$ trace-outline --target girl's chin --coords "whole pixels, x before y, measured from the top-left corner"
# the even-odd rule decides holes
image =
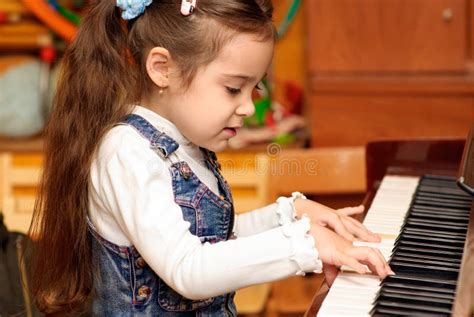
[[[228,148],[229,143],[229,139],[225,139],[214,143],[205,148],[214,152],[219,152],[223,151]]]

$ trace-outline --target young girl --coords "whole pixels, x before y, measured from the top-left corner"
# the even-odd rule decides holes
[[[166,316],[236,316],[233,291],[251,285],[322,270],[322,262],[332,265],[348,265],[363,274],[367,266],[381,277],[392,273],[381,254],[375,249],[351,246],[352,240],[380,241],[378,237],[348,216],[362,211],[361,207],[336,211],[308,200],[300,193],[278,199],[276,203],[239,216],[234,215],[231,192],[221,174],[214,152],[223,150],[242,125],[244,118],[253,115],[252,91],[264,76],[272,58],[275,37],[271,0],[134,0],[100,0],[94,5],[65,56],[53,113],[47,129],[45,166],[42,187],[35,211],[32,234],[38,237],[33,275],[33,292],[40,310],[49,313],[76,313],[89,308],[97,316],[161,315]]]

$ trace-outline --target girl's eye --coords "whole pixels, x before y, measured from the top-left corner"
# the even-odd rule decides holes
[[[232,95],[235,95],[241,92],[241,89],[239,88],[226,87],[227,91]]]

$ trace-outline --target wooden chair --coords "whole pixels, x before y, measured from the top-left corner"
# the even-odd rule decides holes
[[[219,155],[219,160],[221,164],[223,174],[232,189],[236,213],[243,213],[264,206],[268,204],[268,179],[267,175],[269,159],[267,155],[263,154],[235,152],[236,153],[225,153]],[[238,290],[236,293],[235,301],[239,315],[252,316],[263,316],[270,293],[271,287],[271,283],[266,283]]]
[[[269,193],[270,199],[275,199],[281,195],[285,195],[294,191],[299,191],[308,195],[335,194],[348,194],[361,193],[365,192],[366,187],[365,180],[365,153],[363,147],[335,147],[333,148],[291,149],[282,151],[270,158],[269,187]]]
[[[11,152],[0,152],[0,209],[3,213],[5,223],[8,229],[12,231],[19,231],[25,233],[28,231],[30,224],[35,201],[36,189],[40,180],[41,168],[41,164],[31,164],[31,160],[22,160],[21,155],[19,158],[14,156]]]
[[[309,196],[333,194],[355,194],[364,193],[366,189],[365,168],[365,153],[363,147],[345,147],[341,148],[295,149],[283,150],[270,157],[269,186],[268,190],[271,201],[282,195],[287,195],[294,191],[299,191]],[[271,296],[268,303],[266,316],[270,317],[281,316],[302,316],[309,306],[314,295],[322,285],[324,279],[322,274],[309,274],[308,276],[302,277],[297,276],[273,283]]]
[[[262,207],[268,203],[268,180],[267,173],[269,161],[265,154],[249,153],[240,153],[235,155],[229,154],[219,155],[219,162],[221,163],[223,175],[231,187],[234,198],[235,209],[236,213],[243,213],[258,208]]]

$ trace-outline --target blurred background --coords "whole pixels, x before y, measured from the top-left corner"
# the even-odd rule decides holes
[[[274,0],[276,24],[279,34],[273,65],[265,82],[263,91],[255,94],[256,115],[246,121],[246,126],[232,142],[229,150],[218,154],[225,174],[233,188],[237,212],[245,212],[272,202],[279,196],[298,190],[334,208],[361,204],[367,190],[365,151],[367,144],[376,140],[464,139],[474,121],[474,0]],[[0,0],[0,206],[8,229],[24,232],[28,229],[42,163],[42,132],[49,115],[62,55],[75,33],[88,4],[88,0]],[[321,276],[311,275],[254,287],[237,292],[237,304],[243,316],[302,316],[322,282]]]

